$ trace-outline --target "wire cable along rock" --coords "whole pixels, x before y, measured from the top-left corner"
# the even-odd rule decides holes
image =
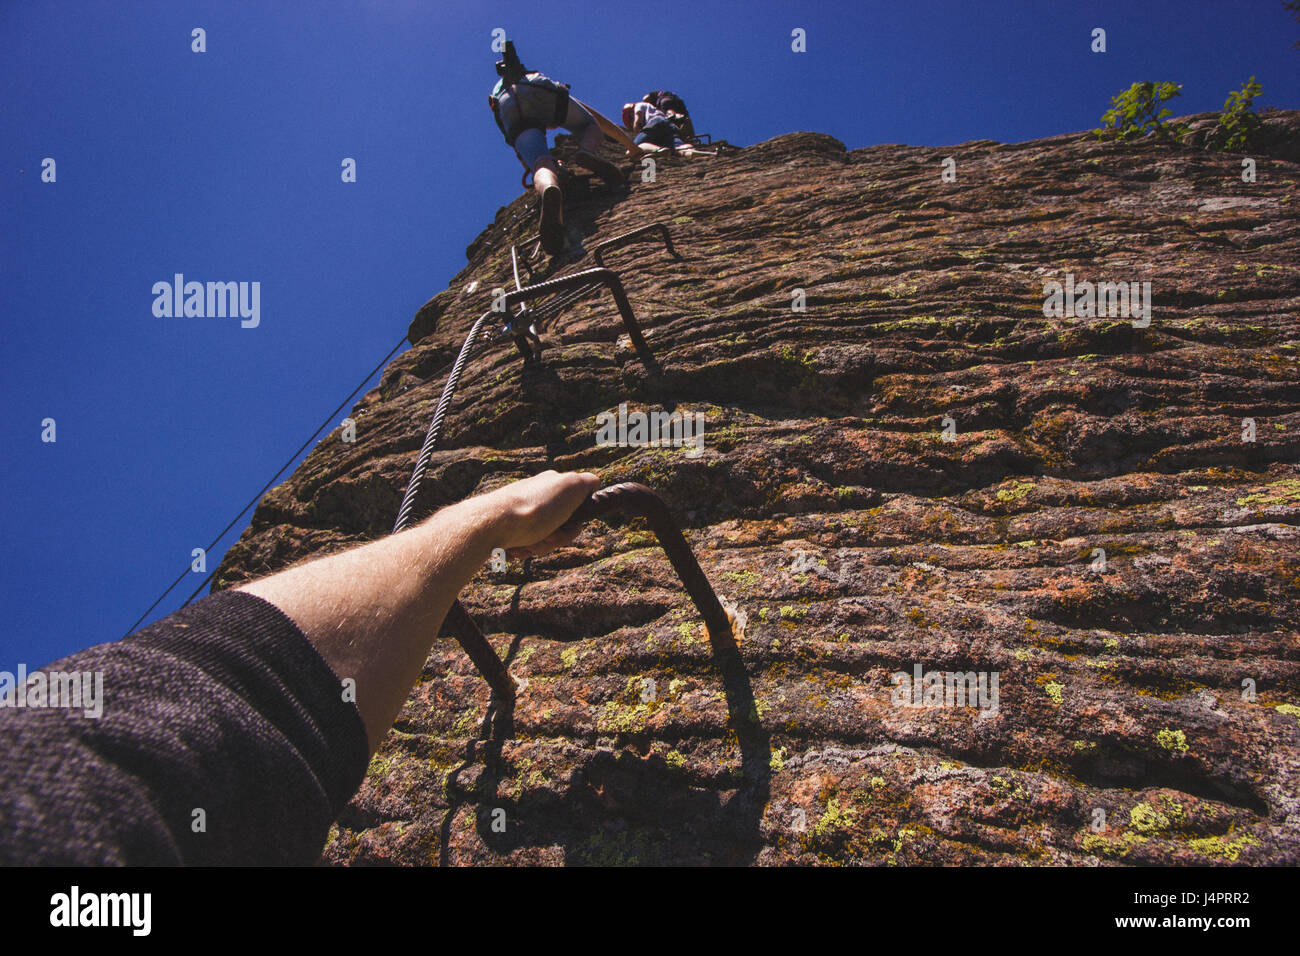
[[[575,527],[615,509],[629,509],[647,518],[713,634],[731,633],[729,619],[662,500],[643,484],[627,483],[600,490],[574,514],[567,526]],[[654,363],[618,276],[607,268],[590,269],[520,288],[516,250],[511,248],[516,290],[505,295],[505,308],[554,292],[556,296],[534,311],[523,308],[501,332],[512,335],[527,361],[536,359],[523,330],[553,316],[576,299],[602,286],[610,289],[634,347],[650,368]],[[496,313],[488,309],[476,320],[466,337],[449,374],[409,480],[393,528],[394,534],[410,526],[431,454],[437,446],[452,401],[467,364],[489,319]],[[445,624],[502,701],[513,701],[517,689],[504,664],[458,599],[449,610]],[[669,252],[676,257],[667,228],[660,223],[654,224],[602,243],[598,250],[624,244],[653,232],[661,232]]]
[[[446,382],[439,402],[429,426],[395,521],[393,533],[400,532],[410,525],[421,485],[431,456],[438,443],[446,416],[459,381],[484,325],[494,313],[490,310],[481,315],[472,327],[463,344]],[[499,697],[506,701],[515,699],[515,686],[504,665],[458,600],[452,604],[446,619],[446,625]]]

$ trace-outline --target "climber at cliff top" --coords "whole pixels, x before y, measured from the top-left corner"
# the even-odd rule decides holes
[[[646,94],[640,102],[625,104],[622,111],[623,126],[636,135],[635,142],[643,151],[654,151],[659,148],[674,149],[685,155],[691,155],[695,132],[686,104],[676,93],[664,90],[655,90]]]
[[[695,132],[688,108],[682,98],[672,91],[662,90],[656,90],[648,93],[642,98],[642,102],[649,104],[667,115],[683,139],[689,141],[694,140]]]
[[[91,647],[48,666],[51,694],[56,674],[102,674],[98,715],[52,704],[44,690],[36,703],[26,683],[0,698],[0,763],[7,771],[0,791],[0,865],[312,864],[319,858],[329,827],[360,785],[371,757],[396,719],[425,663],[432,642],[455,597],[497,547],[521,557],[544,554],[573,540],[561,526],[599,485],[595,474],[547,472],[443,508],[413,528],[343,552],[319,558],[210,596],[117,642]]]
[[[635,142],[643,151],[652,152],[662,149],[671,149],[689,152],[689,147],[682,137],[680,128],[672,116],[650,103],[643,101],[636,103],[628,103],[623,106],[622,119],[624,127],[635,135]]]
[[[576,158],[578,163],[599,176],[613,188],[625,186],[625,177],[618,167],[594,154],[605,136],[594,115],[570,97],[568,85],[557,82],[536,71],[529,71],[520,61],[511,42],[506,40],[504,58],[495,65],[500,78],[490,94],[489,101],[498,126],[526,169],[533,177],[533,187],[540,196],[540,236],[543,248],[553,256],[563,252],[565,245],[563,222],[563,198],[559,183],[559,165],[549,151],[546,133],[548,129],[563,127],[577,138],[580,148]]]

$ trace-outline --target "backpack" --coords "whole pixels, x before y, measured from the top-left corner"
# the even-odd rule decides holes
[[[673,112],[689,117],[689,112],[683,100],[676,94],[670,91],[658,90],[647,93],[642,100],[665,112]]]

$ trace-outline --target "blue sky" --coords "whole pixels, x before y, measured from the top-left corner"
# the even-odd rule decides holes
[[[1,0],[0,67],[5,92],[0,127],[6,185],[0,195],[0,297],[4,307],[3,444],[4,529],[0,544],[0,593],[9,612],[0,668],[36,667],[78,648],[118,638],[373,366],[400,340],[414,311],[464,266],[464,247],[519,190],[519,169],[485,106],[494,75],[491,30],[506,28],[526,64],[571,84],[576,94],[609,114],[651,88],[673,88],[688,101],[698,129],[743,145],[795,130],[827,131],[852,148],[891,142],[942,146],[980,138],[1015,141],[1094,127],[1110,96],[1136,80],[1174,80],[1185,85],[1177,112],[1213,110],[1252,73],[1263,83],[1262,105],[1300,107],[1300,28],[1277,0],[1145,2],[709,2],[510,4],[431,2],[74,2]],[[238,319],[156,318],[151,287],[179,272],[192,280],[260,282],[259,327],[242,329]],[[199,579],[178,586],[150,619],[175,609]],[[247,524],[247,515],[208,557],[210,569]],[[1092,28],[1107,29],[1107,53],[1089,51]],[[340,182],[342,158],[357,159],[357,183]],[[806,30],[807,53],[789,49],[795,27]],[[206,30],[206,53],[190,51],[194,27]],[[56,183],[40,180],[45,157],[56,160]],[[56,442],[40,440],[45,418],[56,420]]]

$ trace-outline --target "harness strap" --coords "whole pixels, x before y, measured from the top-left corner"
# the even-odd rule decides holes
[[[556,107],[553,126],[562,126],[567,118],[569,106],[570,92],[567,86],[561,84],[556,96]]]
[[[524,85],[553,92],[555,96],[555,107],[549,122],[521,117],[507,129],[503,128],[507,144],[513,147],[516,139],[524,131],[530,129],[538,129],[544,132],[548,129],[563,125],[567,117],[570,101],[570,93],[568,85],[549,80],[547,85],[534,83],[525,77],[504,88],[501,93],[520,85]],[[499,126],[501,125],[497,97],[490,97],[490,101]]]

